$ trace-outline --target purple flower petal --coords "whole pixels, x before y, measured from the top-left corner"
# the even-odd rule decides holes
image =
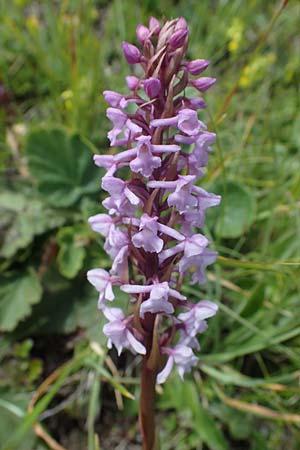
[[[164,368],[157,376],[157,381],[156,379],[157,384],[163,384],[167,379],[172,371],[174,364],[174,358],[171,356],[169,356],[169,357],[166,364]]]
[[[117,107],[119,106],[121,101],[124,97],[120,94],[116,92],[108,90],[107,90],[103,92],[103,97],[104,95],[105,100],[109,105],[113,107]]]
[[[110,231],[111,227],[114,227],[114,221],[111,216],[110,216],[106,214],[96,214],[98,215],[91,216],[88,220],[89,223],[92,229],[105,237],[107,237]]]
[[[200,121],[198,119],[197,113],[195,110],[189,109],[183,109],[179,111],[178,116],[178,126],[179,130],[185,133],[190,136],[196,135],[199,133],[201,125]]]
[[[168,200],[168,205],[176,207],[181,214],[188,210],[192,207],[196,206],[197,202],[196,197],[192,195],[193,184],[196,176],[186,175],[188,176],[179,176],[176,187],[175,192],[169,195]]]

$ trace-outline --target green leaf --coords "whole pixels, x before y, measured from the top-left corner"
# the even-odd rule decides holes
[[[81,278],[79,277],[72,282],[72,287],[68,289],[50,292],[47,288],[40,303],[34,307],[31,316],[26,322],[26,326],[19,327],[18,330],[24,337],[30,329],[30,333],[37,332],[40,334],[68,334],[73,332],[79,328],[83,329],[87,338],[105,344],[107,338],[103,333],[102,329],[106,319],[102,312],[97,309],[97,293],[93,288],[89,286],[85,275]]]
[[[83,246],[85,238],[87,234],[87,227],[85,226],[78,225],[71,227],[65,227],[59,230],[57,237],[57,241],[60,247],[57,259],[60,273],[67,278],[71,279],[75,277],[82,267],[86,252]]]
[[[26,205],[26,199],[25,197],[22,193],[18,192],[10,191],[6,190],[8,191],[2,191],[0,194],[0,207],[1,209],[15,212],[19,212],[23,210],[25,205]]]
[[[262,283],[256,285],[254,289],[241,312],[241,316],[246,318],[251,316],[257,312],[258,311],[259,311],[263,304],[265,297],[265,285]]]
[[[159,400],[160,408],[164,410],[174,409],[179,412],[188,412],[191,416],[189,420],[190,427],[195,431],[201,440],[207,444],[211,450],[228,450],[228,445],[224,436],[217,424],[217,422],[202,405],[199,393],[195,383],[187,379],[183,381],[177,376],[172,376],[166,385],[162,396]]]
[[[251,192],[246,189],[243,185],[233,181],[226,181],[223,183],[219,182],[213,186],[213,192],[215,192],[222,195],[222,202],[220,208],[215,208],[210,213],[210,221],[215,223],[215,231],[218,236],[222,238],[239,238],[251,225],[255,218],[256,205],[254,197]]]
[[[15,449],[20,448],[19,445],[27,434],[31,428],[34,422],[36,422],[40,414],[45,411],[48,405],[59,390],[69,375],[79,370],[82,366],[87,356],[87,352],[85,351],[71,359],[69,362],[65,364],[60,372],[60,375],[52,385],[49,390],[37,403],[34,407],[32,411],[27,413],[22,419],[16,428],[15,427],[14,433],[11,433],[8,439],[4,444],[3,450],[11,450]]]
[[[42,287],[36,275],[32,272],[16,276],[4,277],[0,278],[0,331],[12,331],[20,321],[30,314],[32,305],[37,303],[40,301],[42,294]]]
[[[200,400],[195,384],[190,381],[185,381],[183,384],[183,395],[190,407],[193,415],[194,423],[195,430],[207,445],[213,450],[223,450],[228,449],[228,445],[223,434],[217,426],[216,422],[210,414],[203,407]]]
[[[5,217],[5,222],[2,227],[6,230],[3,234],[3,238],[0,256],[4,258],[10,258],[19,250],[27,247],[32,241],[35,235],[39,235],[51,229],[59,227],[66,221],[66,217],[56,211],[45,206],[43,202],[36,197],[36,193],[25,186],[23,194],[7,190],[0,195],[0,213],[2,218],[1,223]]]
[[[85,194],[89,194],[95,192],[99,189],[99,183],[100,171],[93,165],[92,156],[92,146],[87,140],[83,140],[78,134],[74,134],[70,135],[63,130],[54,128],[55,129],[39,129],[31,133],[28,138],[26,145],[26,151],[30,172],[36,179],[39,191],[51,205],[59,207],[67,207],[73,205]]]
[[[13,435],[15,430],[20,424],[26,414],[26,409],[30,400],[30,394],[25,392],[19,393],[8,391],[0,392],[0,414],[1,418],[0,423],[0,443],[2,444]],[[33,430],[29,430],[23,440],[18,447],[19,450],[26,450],[36,448],[37,440]]]

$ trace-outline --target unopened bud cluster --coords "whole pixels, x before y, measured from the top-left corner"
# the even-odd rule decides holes
[[[216,260],[217,253],[209,248],[209,240],[196,230],[203,227],[206,209],[220,203],[220,196],[209,193],[197,185],[197,181],[204,175],[215,134],[208,131],[205,125],[198,117],[197,110],[205,108],[205,103],[198,93],[208,90],[215,82],[214,78],[200,76],[210,63],[202,58],[188,62],[184,60],[188,44],[189,29],[183,17],[166,22],[162,27],[158,19],[150,18],[148,26],[137,25],[137,38],[142,49],[123,41],[122,48],[127,63],[141,66],[143,77],[129,76],[125,78],[129,92],[125,95],[112,91],[104,91],[104,97],[108,104],[107,115],[113,125],[108,137],[112,147],[124,147],[114,155],[94,155],[95,165],[106,168],[106,173],[102,180],[102,188],[110,195],[102,202],[109,214],[99,214],[88,219],[92,229],[105,237],[105,250],[113,260],[110,272],[100,268],[88,271],[88,279],[99,292],[99,306],[108,321],[103,330],[108,339],[108,347],[114,345],[120,353],[124,347],[156,361],[154,366],[158,368],[157,383],[164,382],[175,364],[181,376],[198,362],[193,350],[199,350],[197,335],[207,328],[206,319],[214,315],[218,307],[207,299],[195,304],[188,300],[180,291],[183,280],[191,276],[191,283],[205,283],[205,268]],[[113,306],[118,289],[128,294],[128,304],[122,308]],[[189,86],[195,88],[196,97],[187,97],[184,90]]]

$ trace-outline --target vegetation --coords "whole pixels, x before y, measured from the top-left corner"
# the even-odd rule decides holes
[[[108,152],[106,133],[109,126],[101,93],[105,88],[124,92],[124,77],[129,70],[119,48],[122,40],[135,41],[135,26],[152,16],[169,18],[184,15],[191,29],[190,58],[204,58],[212,61],[208,76],[217,76],[218,84],[206,95],[209,107],[202,117],[219,136],[202,186],[223,196],[222,205],[210,212],[205,235],[211,235],[220,256],[209,272],[209,281],[204,289],[186,285],[183,292],[192,298],[208,298],[218,302],[220,310],[201,339],[201,363],[182,384],[175,373],[158,392],[158,419],[162,450],[238,449],[261,450],[294,450],[300,447],[299,381],[300,319],[300,227],[299,46],[299,3],[230,0],[148,1],[118,0],[81,0],[49,1],[12,0],[0,2],[0,135],[0,212],[0,329],[2,336],[0,343],[0,445],[3,450],[53,449],[58,450],[140,449],[136,420],[138,394],[138,360],[125,352],[119,361],[114,352],[107,353],[95,292],[86,281],[86,271],[92,267],[108,268],[110,263],[102,249],[102,240],[87,224],[87,217],[101,211],[100,170],[93,167],[91,154]]]

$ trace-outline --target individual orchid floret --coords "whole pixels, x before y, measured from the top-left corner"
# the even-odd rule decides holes
[[[173,304],[168,301],[169,297],[182,301],[186,300],[186,297],[182,295],[174,289],[170,288],[168,282],[164,282],[146,286],[134,285],[122,285],[121,290],[127,293],[132,294],[145,294],[150,293],[149,298],[142,303],[140,309],[140,314],[143,319],[146,312],[154,314],[160,312],[160,313],[171,314],[174,310]]]
[[[126,59],[129,64],[135,64],[140,62],[142,57],[140,50],[135,46],[129,43],[124,41],[122,44],[122,50],[124,55]]]
[[[195,283],[204,284],[206,281],[205,269],[216,261],[217,257],[217,252],[213,251],[214,250],[205,249],[201,254],[187,258],[182,262],[182,259],[179,264],[179,270],[182,274],[192,267],[196,267],[192,277],[192,283],[195,284]]]
[[[122,248],[128,246],[129,243],[129,239],[127,233],[123,230],[117,227],[112,227],[114,228],[111,228],[109,233],[105,241],[104,248],[108,255],[109,254],[112,259],[115,259],[118,254]]]
[[[173,32],[168,40],[168,44],[172,50],[175,50],[181,48],[185,45],[188,35],[189,32],[186,20],[182,17],[180,18],[179,18],[175,25],[175,27]]]
[[[140,43],[140,44],[144,45],[145,41],[149,38],[150,32],[149,28],[141,24],[140,23],[137,27],[136,32],[137,37]]]
[[[196,98],[184,98],[182,99],[182,103],[184,106],[184,108],[192,109],[197,111],[199,109],[205,109],[207,106],[203,99],[199,97],[194,97]]]
[[[135,247],[140,248],[142,247],[145,251],[150,252],[160,253],[163,247],[164,243],[162,239],[157,236],[158,230],[158,225],[157,223],[158,217],[151,217],[147,214],[143,214],[140,221],[139,232],[132,237],[132,241]]]
[[[204,92],[208,90],[209,88],[215,84],[216,80],[215,78],[206,77],[202,77],[200,78],[195,80],[191,80],[190,82],[191,86],[195,87],[198,90],[203,93]]]
[[[197,114],[195,110],[186,108],[179,111],[177,116],[167,118],[157,119],[151,121],[151,126],[154,127],[177,126],[179,130],[185,133],[189,136],[198,135],[201,129],[206,129],[206,127],[198,118]]]
[[[188,30],[185,28],[180,28],[173,34],[172,34],[168,42],[169,46],[174,50],[175,50],[181,47],[184,43],[188,34]]]
[[[166,282],[162,282],[144,286],[140,285],[129,285],[125,284],[121,286],[121,290],[127,293],[132,294],[140,294],[151,293],[152,290],[157,287],[160,287],[166,292],[173,297],[179,300],[186,300],[186,297],[184,296],[174,289],[169,287],[168,283]]]
[[[126,126],[130,133],[134,136],[142,132],[142,128],[137,125],[129,119],[128,119],[127,115],[120,110],[116,108],[107,108],[107,117],[112,121],[114,126],[112,130],[108,133],[108,137],[112,145],[114,145],[118,136],[121,134],[125,126]]]
[[[162,162],[160,157],[154,156],[169,152],[171,153],[179,151],[180,147],[177,145],[151,145],[151,137],[142,135],[142,136],[136,138],[137,143],[137,147],[122,153],[127,157],[126,153],[136,156],[130,163],[130,167],[133,172],[140,173],[145,177],[150,177],[154,169],[160,167]],[[121,154],[121,157],[115,160],[117,164],[120,161],[125,161]]]
[[[210,146],[212,145],[216,138],[216,133],[204,132],[202,133],[201,133],[197,140],[196,140],[194,149],[190,157],[194,158],[194,161],[197,163],[198,167],[203,167],[207,165],[208,161],[208,156],[209,154],[212,150]]]
[[[157,35],[159,33],[161,28],[160,23],[156,18],[152,17],[150,17],[149,22],[149,29],[152,35]]]
[[[129,201],[130,205],[137,206],[141,201],[139,197],[133,193],[133,191],[129,189],[127,183],[120,179],[112,176],[107,176],[102,178],[102,188],[111,194],[111,197],[114,201],[117,208],[118,208],[126,202]]]
[[[168,295],[169,291],[168,286],[161,286],[165,283],[161,283],[161,285],[157,285],[153,287],[149,298],[141,304],[140,311],[140,315],[143,319],[146,313],[156,314],[157,313],[164,314],[168,315],[174,313],[174,308],[171,302],[168,301]]]
[[[160,384],[164,383],[170,374],[172,370],[174,364],[176,364],[179,375],[183,380],[184,372],[190,372],[192,367],[196,365],[198,361],[192,350],[189,346],[179,344],[173,348],[164,347],[161,349],[163,354],[167,355],[168,359],[166,364],[163,370],[158,374],[157,379],[157,383]]]
[[[181,242],[175,246],[171,247],[172,248],[167,249],[160,253],[159,258],[160,263],[164,262],[167,259],[183,251],[183,256],[180,263],[187,265],[187,261],[188,259],[199,255],[203,253],[204,249],[207,247],[210,242],[206,237],[199,233],[200,234],[195,234],[191,237],[187,237]]]
[[[193,175],[189,175],[183,176],[179,175],[177,181],[151,181],[148,183],[148,187],[155,188],[160,188],[170,190],[175,190],[174,193],[170,194],[167,201],[169,206],[175,206],[181,214],[187,211],[197,204],[197,199],[192,194],[194,187],[194,182],[196,177]]]
[[[119,356],[121,353],[123,348],[128,348],[137,353],[142,354],[142,355],[146,353],[146,349],[144,345],[136,338],[131,330],[130,325],[132,321],[132,317],[126,317],[123,311],[119,308],[104,308],[103,312],[105,316],[109,321],[103,328],[103,332],[108,338],[108,347],[111,348],[113,343],[117,350]]]
[[[199,186],[195,186],[193,191],[197,194],[198,202],[199,209],[205,210],[208,208],[219,205],[221,201],[221,197],[222,196],[211,193],[209,193],[200,187]]]
[[[175,191],[169,195],[168,200],[168,205],[176,207],[180,213],[184,213],[193,207],[197,204],[196,198],[192,195],[193,189],[193,184],[195,180],[195,175],[189,175],[183,176],[179,175]]]
[[[150,77],[150,78],[144,81],[144,89],[149,98],[152,99],[158,97],[158,96],[161,92],[161,83],[159,79],[155,77]]]
[[[130,162],[130,166],[131,170],[137,173],[141,173],[143,176],[148,177],[152,174],[153,170],[161,166],[161,158],[152,154],[150,141],[151,137],[142,136],[138,139],[137,152],[137,157]]]
[[[115,276],[111,276],[108,272],[104,270],[99,268],[100,269],[93,269],[87,272],[87,277],[89,281],[96,289],[100,293],[99,299],[98,306],[104,306],[104,300],[113,301],[115,297],[112,288],[112,284],[119,284],[119,278]]]
[[[176,22],[175,27],[175,31],[183,29],[188,31],[186,32],[190,32],[189,31],[188,25],[185,18],[181,16],[181,18],[180,16]]]
[[[130,90],[134,91],[138,88],[141,83],[140,79],[134,76],[126,76],[126,83],[128,87]]]
[[[102,236],[107,237],[110,233],[111,229],[114,228],[115,230],[115,221],[112,217],[107,214],[96,214],[98,215],[91,216],[88,220],[89,223],[92,229],[97,232],[101,234]]]
[[[103,92],[103,97],[104,95],[105,100],[110,106],[115,107],[119,107],[121,101],[124,97],[120,94],[116,92],[108,90],[107,90]]]
[[[178,241],[182,241],[185,240],[185,236],[174,229],[158,222],[156,222],[157,226],[157,230],[161,233],[165,234],[165,235],[174,239]],[[131,224],[137,227],[141,227],[141,219],[131,218],[125,218],[127,217],[123,218],[123,223],[126,224]],[[146,213],[144,217],[149,217]],[[156,216],[155,218],[151,218],[156,220]]]
[[[188,71],[191,75],[199,75],[208,67],[210,63],[208,60],[202,59],[199,59],[191,61],[187,63],[186,62],[186,66]]]
[[[194,337],[201,332],[202,329],[206,329],[207,326],[205,320],[212,317],[216,314],[218,310],[218,306],[214,303],[207,300],[203,300],[196,304],[192,304],[188,305],[189,311],[179,314],[178,318],[181,323],[180,329],[184,330],[185,338],[187,340]]]

